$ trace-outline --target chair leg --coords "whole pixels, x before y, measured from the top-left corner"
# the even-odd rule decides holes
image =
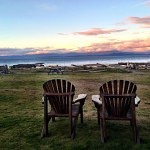
[[[98,109],[97,108],[97,113],[98,125],[100,125],[100,114]]]
[[[106,137],[106,133],[105,129],[106,131],[105,122],[102,118],[100,124],[101,138],[101,142],[104,143],[105,143]]]
[[[133,132],[132,130],[133,134],[134,142],[137,143],[137,130],[135,126],[133,124],[132,128]]]
[[[48,97],[44,96],[44,126],[42,130],[43,137],[47,136],[48,134],[48,124],[50,117],[49,119],[48,112],[48,107],[47,98]]]
[[[74,117],[76,118],[73,118],[72,130],[71,135],[71,139],[74,139],[76,135],[76,125],[78,118],[79,117]]]
[[[69,118],[69,123],[70,133],[70,137],[72,137],[72,128],[73,120],[72,119],[74,118]]]
[[[48,136],[48,124],[51,118],[50,115],[47,120],[44,121],[44,123],[41,134],[41,137],[45,137]]]
[[[83,123],[83,108],[84,107],[80,106],[80,115],[81,123]]]
[[[136,125],[136,121],[134,120],[131,121],[132,128],[132,132],[135,144],[136,143],[140,143],[139,135],[138,134],[138,130]]]

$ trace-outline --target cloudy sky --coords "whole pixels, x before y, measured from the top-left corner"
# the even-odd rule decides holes
[[[88,0],[0,0],[0,55],[33,54],[56,52],[70,52],[74,51],[81,52],[92,52],[116,50],[123,51],[150,51],[150,0]]]

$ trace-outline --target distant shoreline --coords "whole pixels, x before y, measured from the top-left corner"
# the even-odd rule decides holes
[[[115,54],[107,55],[103,55],[97,54],[99,55],[94,54],[88,55],[77,55],[66,54],[48,55],[39,55],[21,56],[16,56],[0,57],[0,65],[6,65],[10,66],[20,64],[31,64],[40,63],[44,63],[45,66],[53,65],[66,66],[70,66],[73,64],[77,65],[94,64],[98,63],[103,64],[117,64],[121,62],[135,62],[139,63],[144,62],[150,62],[150,54],[143,54],[139,55],[134,54],[128,55],[120,54],[119,56],[118,52],[115,56]]]

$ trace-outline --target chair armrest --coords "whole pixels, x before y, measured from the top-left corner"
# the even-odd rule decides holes
[[[78,103],[78,102],[83,104],[81,105],[83,105],[85,100],[87,96],[87,94],[79,94],[77,98],[73,100],[73,104]]]
[[[92,100],[93,102],[99,104],[97,105],[102,105],[102,101],[100,99],[100,95],[92,95]]]
[[[138,105],[140,102],[141,101],[139,97],[137,95],[135,98],[135,106],[139,106]]]
[[[92,95],[92,101],[97,109],[98,112],[99,110],[102,106],[102,101],[100,99],[100,95]]]

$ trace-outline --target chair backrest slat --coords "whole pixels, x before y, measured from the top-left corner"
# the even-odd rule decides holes
[[[124,82],[123,80],[120,80],[119,85],[119,94],[123,94],[123,90]]]
[[[129,82],[130,81],[125,81],[124,90],[124,94],[128,94]]]
[[[55,113],[64,114],[68,114],[69,112],[69,95],[64,95],[61,93],[68,93],[72,92],[73,94],[71,96],[71,102],[73,99],[75,90],[75,86],[69,82],[65,80],[57,79],[53,79],[48,81],[43,84],[43,88],[45,93],[50,93],[52,94],[47,96],[47,97],[52,108],[55,112]],[[54,95],[51,93],[58,93],[58,95]]]
[[[117,94],[117,90],[118,92],[117,87],[118,87],[117,84],[118,84],[117,80],[114,80],[113,83],[114,94]]]
[[[113,93],[112,88],[112,82],[110,81],[107,83],[108,87],[108,93],[111,94]]]

